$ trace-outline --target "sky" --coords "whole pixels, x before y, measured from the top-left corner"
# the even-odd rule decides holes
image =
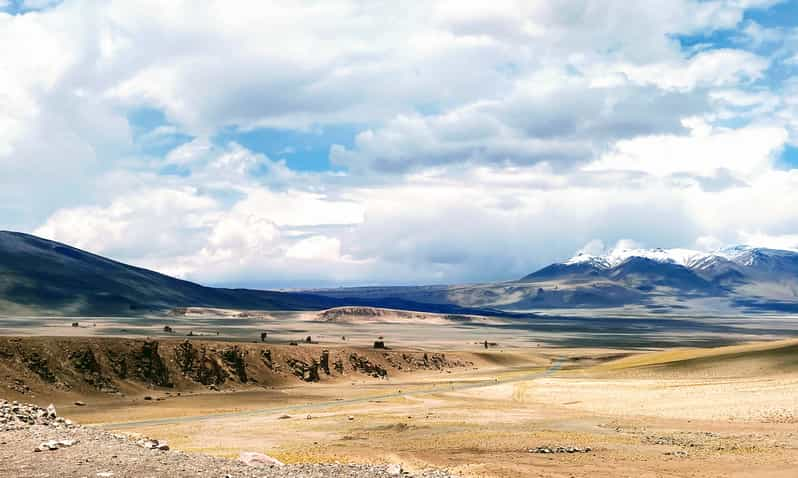
[[[133,264],[207,284],[270,288],[459,283],[511,280],[581,251],[597,253],[622,245],[708,250],[735,244],[797,249],[798,237],[798,0],[672,0],[633,2],[627,0],[411,1],[106,1],[0,0],[0,229],[29,232]]]

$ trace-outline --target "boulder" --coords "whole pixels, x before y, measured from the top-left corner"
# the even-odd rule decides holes
[[[49,440],[40,444],[39,446],[34,449],[35,452],[48,451],[52,451],[57,450],[60,448],[70,447],[78,443],[78,440],[68,439],[63,439],[59,440]]]
[[[248,466],[252,466],[256,467],[261,466],[281,466],[285,464],[276,459],[267,455],[261,453],[255,452],[241,452],[238,460]]]
[[[135,442],[139,446],[146,449],[155,450],[168,451],[170,448],[166,441],[161,441],[153,439],[141,439]]]

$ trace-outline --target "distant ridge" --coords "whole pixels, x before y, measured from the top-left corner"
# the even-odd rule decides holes
[[[127,315],[161,311],[177,307],[205,307],[262,310],[318,310],[343,306],[375,306],[429,312],[464,314],[490,313],[507,314],[501,311],[491,311],[445,303],[430,304],[399,297],[383,298],[333,297],[303,292],[288,292],[208,287],[116,261],[57,242],[18,232],[0,231],[0,314],[43,315]]]
[[[624,313],[683,314],[687,311],[730,314],[739,313],[798,313],[798,252],[738,246],[709,253],[680,249],[641,249],[623,250],[600,256],[581,254],[564,261],[547,266],[516,281],[469,285],[335,288],[288,292],[207,287],[115,261],[60,243],[18,232],[0,231],[0,315],[128,315],[162,311],[177,307],[204,307],[259,310],[319,310],[345,306],[364,306],[450,314],[490,315],[532,319],[534,311],[550,309],[593,309],[622,308]]]
[[[617,249],[605,255],[579,254],[564,261],[548,265],[516,281],[443,287],[381,287],[312,291],[329,297],[410,298],[416,302],[437,303],[452,303],[464,306],[496,309],[526,313],[549,309],[622,309],[622,313],[661,314],[712,313],[728,314],[751,313],[798,313],[798,252],[763,248],[742,245],[706,252],[684,249]]]
[[[298,310],[323,308],[334,305],[337,301],[309,294],[239,289],[222,289],[207,287],[115,261],[57,242],[18,232],[0,231],[0,311],[16,312],[87,315],[136,313],[185,305],[213,307]]]

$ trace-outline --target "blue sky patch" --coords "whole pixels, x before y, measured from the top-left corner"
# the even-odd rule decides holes
[[[139,108],[128,112],[127,119],[133,134],[133,140],[138,152],[148,155],[163,156],[176,147],[192,140],[193,137],[181,132],[174,126],[170,124],[162,111],[152,108]]]
[[[213,140],[215,144],[226,144],[230,142],[235,142],[252,151],[263,154],[274,160],[284,159],[291,169],[299,171],[323,171],[334,169],[329,160],[329,149],[334,144],[339,144],[351,149],[355,137],[362,127],[354,125],[334,125],[314,128],[310,131],[291,130],[264,128],[248,131],[229,129],[216,136]]]
[[[793,27],[798,19],[798,3],[792,0],[788,0],[766,9],[755,9],[747,10],[744,14],[744,19],[754,21],[765,27]]]
[[[784,169],[798,169],[798,147],[790,145],[786,145],[782,152],[778,161],[776,165]]]

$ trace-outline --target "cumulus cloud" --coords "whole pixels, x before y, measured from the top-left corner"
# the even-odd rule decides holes
[[[735,85],[760,79],[769,65],[769,61],[751,52],[727,49],[719,49],[701,52],[688,60],[677,61],[669,63],[658,63],[642,65],[629,65],[623,64],[615,66],[614,70],[621,73],[634,83],[651,84],[667,90],[690,90],[703,86],[712,86],[717,87],[731,85]]]
[[[703,246],[747,240],[786,245],[798,227],[796,174],[776,161],[786,146],[798,144],[798,88],[794,81],[778,81],[772,71],[792,55],[784,31],[743,20],[746,9],[770,7],[770,1],[674,0],[656,6],[631,1],[447,1],[373,4],[341,0],[313,4],[290,2],[132,2],[72,0],[31,13],[0,16],[0,44],[20,46],[4,50],[0,76],[0,216],[4,227],[19,228],[158,270],[205,282],[236,285],[296,285],[445,282],[513,279],[550,261],[631,239],[647,246]],[[329,149],[330,168],[312,172],[303,167],[302,135],[317,135]],[[243,140],[264,130],[292,137],[269,152]],[[730,32],[745,40],[712,45],[713,32]],[[327,127],[353,131],[347,138],[325,136]]]
[[[126,256],[136,253],[144,242],[150,245],[146,248],[150,254],[167,255],[177,253],[192,242],[192,231],[206,227],[214,215],[217,205],[213,199],[202,195],[192,188],[177,189],[155,188],[120,195],[107,206],[96,206],[62,209],[55,213],[41,226],[34,230],[34,234],[59,240],[95,252]]]
[[[798,251],[798,234],[787,234],[775,235],[759,232],[741,231],[740,236],[742,243],[758,247],[764,247],[776,249],[789,250]]]
[[[776,170],[753,179],[747,187],[711,192],[693,183],[674,189],[670,179],[650,175],[622,182],[604,172],[582,173],[581,177],[547,167],[498,167],[449,171],[444,175],[412,176],[392,185],[328,185],[325,193],[296,190],[274,191],[257,185],[243,189],[239,198],[228,204],[197,188],[146,190],[115,200],[103,207],[65,209],[53,215],[36,233],[195,280],[218,283],[285,284],[297,280],[306,285],[373,282],[388,283],[439,282],[468,282],[519,277],[546,262],[570,256],[578,248],[595,251],[631,238],[645,246],[693,245],[698,238],[710,235],[728,243],[746,239],[741,223],[751,230],[776,231],[798,225],[798,199],[794,173]],[[779,195],[782,203],[765,211],[758,205],[773,193]],[[158,247],[140,247],[145,238]],[[218,151],[221,158],[230,152]]]
[[[398,172],[450,163],[528,164],[546,162],[571,164],[590,161],[598,153],[617,140],[646,134],[683,131],[682,118],[702,112],[706,106],[705,98],[697,95],[680,95],[645,87],[592,87],[584,77],[560,71],[543,71],[516,84],[515,88],[504,98],[479,102],[436,115],[398,116],[381,129],[364,131],[358,135],[353,148],[333,147],[331,153],[332,162],[356,169],[363,168],[386,172]]]
[[[618,141],[612,150],[608,152],[597,161],[586,166],[586,170],[615,170],[638,171],[660,176],[670,175],[676,173],[693,173],[705,175],[716,175],[718,171],[731,171],[744,174],[748,176],[767,171],[788,139],[788,132],[782,127],[771,127],[751,126],[735,129],[714,129],[701,122],[692,124],[691,135],[669,135],[641,136],[633,139]]]

